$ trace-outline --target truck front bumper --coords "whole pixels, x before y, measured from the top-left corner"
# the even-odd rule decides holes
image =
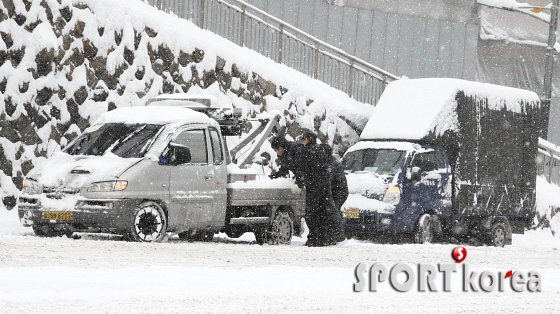
[[[139,205],[140,200],[128,199],[81,199],[77,201],[71,206],[63,209],[53,208],[49,208],[41,204],[40,197],[28,196],[23,196],[18,199],[18,213],[20,221],[23,226],[42,225],[65,225],[76,230],[95,228],[102,231],[117,230],[124,230],[132,226],[134,209]]]
[[[391,231],[393,229],[392,227],[393,219],[392,214],[383,214],[371,211],[360,211],[357,218],[355,216],[351,218],[343,213],[343,215],[345,222],[345,228],[347,233],[355,234],[362,233],[371,233]]]

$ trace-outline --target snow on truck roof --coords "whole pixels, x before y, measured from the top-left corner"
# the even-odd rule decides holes
[[[131,107],[121,107],[108,112],[103,113],[96,121],[95,124],[113,123],[140,124],[159,124],[184,123],[182,124],[196,123],[209,124],[219,128],[218,123],[213,119],[209,118],[206,114],[187,108],[159,106],[135,106]]]
[[[196,94],[178,93],[173,94],[162,94],[152,98],[147,101],[146,106],[169,106],[189,108],[196,110],[201,109],[229,109],[233,108],[232,104],[228,103],[224,106],[220,104],[217,97],[209,94]]]
[[[521,111],[520,101],[533,102],[538,103],[539,99],[538,95],[530,91],[491,84],[454,79],[442,78],[430,78],[428,79],[405,79],[391,82],[386,88],[360,136],[362,140],[379,139],[398,139],[417,140],[422,138],[433,130],[438,134],[447,130],[456,130],[458,125],[456,113],[456,94],[461,91],[468,96],[475,96],[487,98],[490,108],[500,109],[505,106],[511,111],[517,112]]]
[[[384,142],[364,141],[360,141],[355,144],[348,149],[346,153],[358,150],[365,149],[371,149],[369,148],[378,149],[389,149],[401,151],[412,151],[416,149],[419,145],[414,143],[406,142]]]

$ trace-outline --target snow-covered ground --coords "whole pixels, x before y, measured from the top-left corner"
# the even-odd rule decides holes
[[[471,272],[520,270],[525,273],[535,269],[541,274],[542,292],[515,292],[507,285],[504,292],[462,292],[462,274],[460,270],[451,276],[451,292],[443,292],[441,273],[435,282],[439,292],[418,292],[415,288],[407,292],[395,292],[387,282],[380,283],[378,292],[353,292],[355,266],[361,263],[383,262],[388,268],[400,261],[414,266],[420,263],[453,263],[451,252],[456,244],[395,245],[379,244],[368,241],[349,240],[344,245],[324,248],[309,248],[304,246],[304,238],[295,238],[290,246],[257,246],[251,233],[247,233],[239,239],[229,239],[224,234],[216,235],[211,243],[183,242],[173,235],[164,243],[133,243],[122,241],[119,237],[102,234],[83,234],[81,239],[34,237],[31,229],[22,227],[17,218],[17,212],[0,208],[0,313],[294,313],[358,313],[378,311],[385,313],[476,313],[558,313],[560,309],[560,238],[552,236],[549,229],[531,231],[521,235],[514,235],[513,245],[501,249],[492,247],[466,245],[468,256],[466,262]]]
[[[395,313],[471,313],[475,312],[518,313],[560,313],[560,238],[548,229],[531,231],[523,235],[514,235],[513,245],[502,249],[482,246],[466,246],[469,254],[466,262],[473,271],[538,270],[542,277],[542,292],[515,292],[506,287],[505,292],[463,292],[461,288],[462,279],[459,273],[452,275],[452,291],[440,292],[395,292],[387,282],[380,284],[380,292],[353,292],[354,270],[359,263],[381,262],[390,267],[399,261],[413,265],[420,263],[453,263],[451,252],[456,244],[396,245],[377,244],[369,241],[350,240],[340,247],[310,248],[304,246],[305,238],[295,238],[290,246],[256,246],[253,234],[246,233],[239,239],[230,239],[221,233],[210,243],[187,243],[173,236],[163,243],[129,243],[111,235],[84,234],[81,239],[34,237],[31,229],[22,227],[18,220],[17,211],[0,207],[0,313],[282,313],[355,313],[372,312]],[[99,20],[132,11],[135,18],[110,19],[111,23],[124,20],[128,23],[145,21],[156,29],[188,29],[191,40],[207,38],[198,42],[206,52],[227,56],[229,61],[241,64],[245,55],[253,58],[247,68],[258,70],[265,78],[279,72],[294,95],[312,89],[316,101],[304,113],[312,126],[313,118],[327,112],[334,116],[342,110],[349,111],[348,101],[341,101],[345,106],[327,106],[339,97],[317,83],[302,79],[288,70],[265,65],[264,61],[247,51],[243,51],[196,29],[185,21],[177,21],[162,13],[133,5],[127,10],[114,9],[115,1],[95,1]],[[371,108],[354,104],[359,115],[367,117]],[[270,107],[281,112],[290,104],[286,99],[286,104],[273,102]],[[556,189],[541,193],[540,200],[557,195]],[[550,224],[553,228],[560,223],[556,215]],[[92,119],[101,113],[90,108]],[[215,62],[207,62],[200,67],[215,66]],[[127,103],[139,104],[139,100],[130,98]]]

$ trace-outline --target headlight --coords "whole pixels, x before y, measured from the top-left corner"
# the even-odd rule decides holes
[[[37,194],[41,192],[39,183],[35,180],[27,178],[25,178],[23,182],[23,192],[29,194]]]
[[[400,201],[400,190],[398,186],[389,186],[387,190],[384,195],[383,202],[393,205],[397,205]]]
[[[104,192],[121,191],[126,189],[128,182],[126,181],[107,181],[103,182],[99,182],[91,183],[87,190],[89,192]]]

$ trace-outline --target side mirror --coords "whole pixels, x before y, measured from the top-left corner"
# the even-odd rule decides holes
[[[170,151],[169,157],[169,161],[171,165],[181,165],[179,164],[189,163],[191,160],[191,153],[189,148],[185,146],[180,144],[170,143],[169,151]]]
[[[408,180],[412,182],[419,181],[421,180],[421,168],[419,167],[412,167],[408,169],[406,177]]]

